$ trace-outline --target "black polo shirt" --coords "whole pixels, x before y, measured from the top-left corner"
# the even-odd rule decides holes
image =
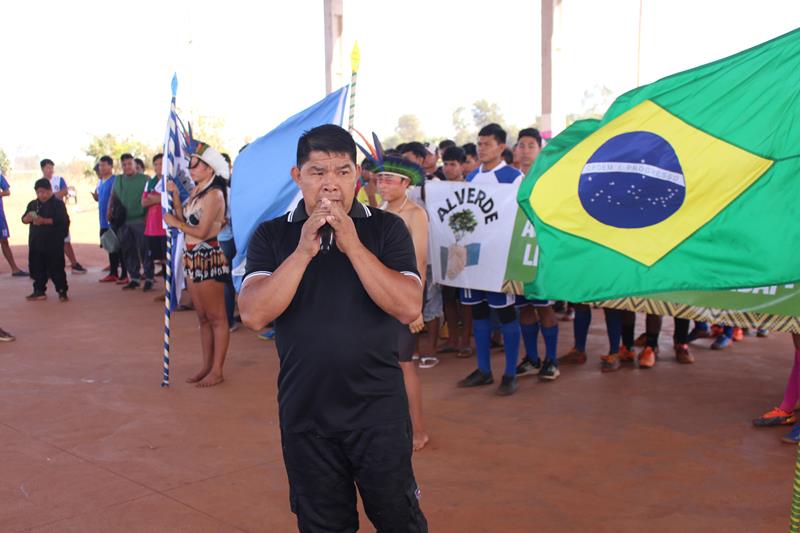
[[[317,431],[324,434],[359,429],[408,418],[408,407],[402,373],[398,362],[397,321],[376,305],[367,293],[348,258],[333,245],[329,253],[316,255],[309,264],[289,306],[275,321],[276,340],[279,357],[278,395],[281,429],[290,432]],[[354,202],[349,214],[363,245],[387,267],[419,280],[412,240],[404,222],[395,215]],[[308,218],[303,201],[293,212],[259,225],[248,245],[244,284],[252,277],[271,275],[297,247],[303,225]]]
[[[41,251],[49,249],[55,246],[63,245],[63,241],[68,234],[69,220],[65,204],[54,195],[48,200],[42,203],[37,199],[28,203],[24,215],[30,212],[34,212],[41,217],[45,218],[49,218],[53,220],[53,225],[35,225],[31,223],[29,227],[29,248]]]

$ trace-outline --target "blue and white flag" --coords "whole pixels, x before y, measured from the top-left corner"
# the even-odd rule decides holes
[[[349,86],[345,86],[308,108],[289,118],[273,130],[249,144],[235,160],[231,192],[231,218],[237,253],[233,263],[232,271],[234,283],[238,292],[246,265],[247,245],[256,228],[263,222],[277,217],[289,211],[299,202],[300,192],[289,172],[296,162],[297,141],[305,131],[323,124],[342,124],[345,101]]]
[[[177,77],[173,77],[172,84],[172,96],[169,116],[164,144],[164,158],[163,175],[159,185],[158,190],[161,194],[162,213],[175,213],[172,196],[166,190],[166,180],[174,182],[178,188],[181,202],[185,202],[194,186],[189,171],[189,156],[188,139],[176,110]],[[171,243],[171,274],[168,278],[170,282],[170,310],[174,310],[179,299],[183,284],[183,273],[182,260],[184,243],[182,234],[176,228],[171,228],[164,224],[166,230]]]

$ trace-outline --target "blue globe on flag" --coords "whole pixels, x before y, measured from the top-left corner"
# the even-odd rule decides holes
[[[654,225],[667,219],[679,210],[686,197],[685,179],[677,155],[671,145],[663,137],[647,131],[637,131],[620,134],[609,139],[595,151],[584,166],[579,180],[578,193],[582,206],[590,216],[602,223],[619,228],[641,228]]]

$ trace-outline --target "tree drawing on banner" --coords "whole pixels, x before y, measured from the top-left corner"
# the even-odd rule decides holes
[[[448,225],[453,232],[456,241],[448,247],[446,275],[450,279],[454,279],[462,272],[467,265],[468,255],[466,247],[460,244],[461,240],[468,234],[472,233],[477,228],[478,223],[473,212],[467,208],[451,215],[448,220]]]

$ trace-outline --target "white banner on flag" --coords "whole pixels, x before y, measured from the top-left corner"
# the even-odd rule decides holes
[[[430,260],[435,282],[449,286],[501,292],[506,272],[511,240],[518,208],[516,200],[518,186],[510,184],[491,184],[464,182],[429,181],[425,184],[426,194],[426,207],[430,222]]]

